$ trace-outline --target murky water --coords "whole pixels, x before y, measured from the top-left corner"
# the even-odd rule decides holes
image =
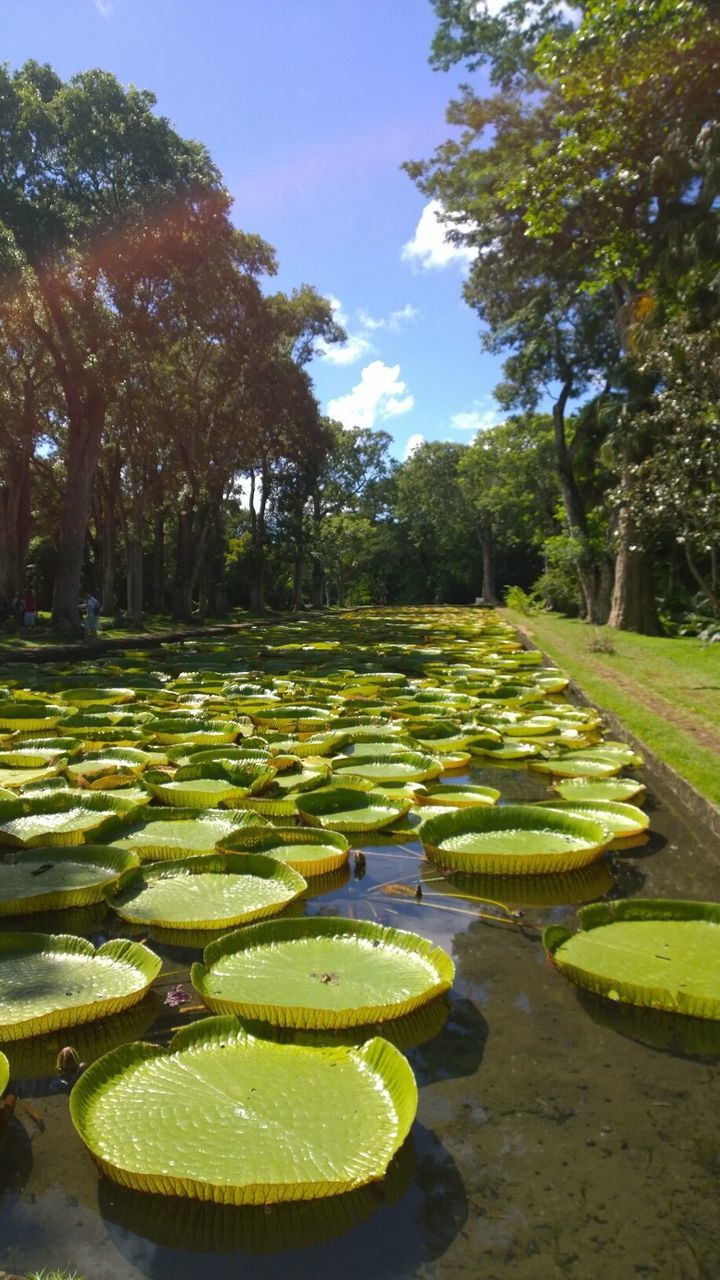
[[[443,878],[422,856],[418,844],[366,844],[364,874],[326,880],[307,902],[307,912],[350,915],[416,930],[448,949],[458,968],[444,1029],[409,1054],[421,1090],[417,1121],[385,1184],[323,1203],[238,1211],[125,1193],[100,1177],[69,1121],[66,1088],[53,1070],[56,1043],[41,1056],[29,1046],[18,1091],[22,1098],[0,1151],[0,1266],[14,1273],[42,1266],[70,1266],[93,1280],[184,1280],[206,1275],[263,1280],[283,1274],[288,1280],[480,1277],[484,1280],[592,1280],[598,1276],[699,1280],[720,1275],[720,1078],[720,1037],[712,1027],[652,1018],[584,999],[544,961],[538,925],[572,920],[574,904],[604,895],[720,899],[720,855],[656,797],[652,802],[652,835],[646,845],[609,856],[598,870],[556,880],[540,895],[507,884]],[[128,1015],[120,1036],[167,1040],[172,1030],[201,1015],[192,1005],[155,1002]],[[472,770],[470,781],[499,786],[505,800],[543,798],[544,780],[517,767]],[[170,941],[154,942],[166,963],[160,999],[186,981],[188,962],[199,955]],[[502,923],[478,897],[502,899],[523,915],[516,923]],[[96,917],[70,925],[98,940],[112,927]],[[396,881],[423,888],[423,898],[387,886]],[[88,1056],[112,1045],[80,1045]],[[79,1041],[78,1031],[56,1038]]]

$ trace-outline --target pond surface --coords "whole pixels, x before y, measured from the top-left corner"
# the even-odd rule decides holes
[[[423,859],[419,844],[364,843],[365,866],[324,882],[307,900],[307,912],[367,918],[419,932],[448,949],[458,967],[447,1019],[441,1032],[408,1053],[421,1090],[417,1120],[384,1185],[326,1201],[269,1209],[223,1209],[125,1192],[101,1178],[69,1121],[66,1087],[49,1061],[28,1056],[25,1078],[16,1082],[20,1099],[0,1156],[0,1266],[13,1273],[43,1266],[69,1266],[92,1280],[187,1280],[202,1275],[264,1280],[282,1273],[288,1280],[481,1277],[485,1280],[584,1280],[607,1272],[615,1280],[644,1276],[673,1280],[699,1280],[720,1274],[720,1076],[720,1036],[683,1035],[683,1026],[584,1000],[543,958],[539,925],[573,921],[575,904],[598,897],[638,895],[720,900],[719,851],[685,826],[659,796],[650,799],[652,834],[645,845],[610,855],[591,873],[556,878],[543,906],[499,883],[448,879]],[[173,1030],[202,1015],[187,984],[188,965],[200,952],[149,939],[165,960],[159,1000],[135,1012],[123,1038],[167,1040]],[[505,801],[542,799],[548,794],[545,780],[521,766],[475,769],[450,778],[499,787]],[[95,917],[84,929],[96,942],[128,929]],[[479,899],[500,897],[522,916],[514,919]],[[77,1031],[60,1034],[70,1044],[80,1039]]]

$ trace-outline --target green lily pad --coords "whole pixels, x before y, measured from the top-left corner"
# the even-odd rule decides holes
[[[609,778],[619,773],[623,766],[623,761],[618,759],[593,755],[584,750],[580,750],[549,759],[535,759],[529,765],[529,769],[561,778],[579,778],[600,779]]]
[[[353,788],[333,786],[302,794],[297,800],[297,811],[303,822],[341,832],[362,832],[380,829],[390,825],[408,812],[411,802],[409,798],[404,800],[376,790],[360,791]]]
[[[608,828],[616,839],[630,837],[640,834],[648,829],[650,822],[649,816],[636,806],[613,800],[584,801],[572,799],[557,801],[553,800],[542,802],[542,808],[551,807],[557,812],[575,813],[582,817],[587,817],[599,822]]]
[[[406,750],[386,757],[367,757],[354,755],[345,760],[334,760],[334,770],[341,781],[344,770],[368,779],[374,784],[430,780],[438,777],[446,767],[440,759],[427,754]]]
[[[419,829],[419,836],[426,854],[432,860],[450,869],[491,875],[544,874],[573,871],[588,865],[602,855],[611,838],[608,828],[595,821],[536,805],[481,806],[476,805],[428,819]]]
[[[275,777],[276,769],[264,763],[259,765],[216,762],[180,767],[171,778],[167,773],[155,770],[145,773],[143,781],[162,804],[181,807],[201,808],[221,806],[234,807],[247,796],[263,790],[270,785]]]
[[[581,929],[575,935],[557,925],[544,930],[544,946],[561,972],[576,985],[611,1000],[696,1017],[720,1020],[720,904],[671,900],[634,899],[591,904],[577,912]]]
[[[230,853],[260,853],[285,863],[306,878],[321,876],[336,872],[348,863],[350,845],[347,839],[337,832],[303,828],[271,829],[264,827],[256,830],[247,828],[219,841],[217,846],[220,851]]]
[[[0,785],[4,789],[15,791],[31,783],[43,781],[56,775],[62,766],[59,762],[41,767],[0,767]]]
[[[314,1048],[278,1044],[249,1035],[235,1019],[213,1017],[178,1034],[167,1049],[143,1043],[122,1046],[90,1067],[75,1085],[70,1102],[72,1122],[104,1174],[124,1186],[157,1193],[234,1205],[267,1204],[337,1195],[382,1178],[392,1158],[405,1139],[417,1110],[417,1090],[411,1069],[401,1052],[378,1037],[358,1047]]]
[[[585,801],[609,800],[626,801],[641,801],[646,789],[644,785],[631,778],[610,778],[602,780],[581,779],[553,783],[554,787],[563,799]]]
[[[0,1051],[0,1098],[3,1095],[9,1082],[10,1074],[10,1069],[9,1062],[5,1054]]]
[[[102,835],[107,825],[111,823],[119,812],[134,810],[135,806],[130,804],[124,806],[110,797],[84,793],[79,795],[61,791],[57,794],[18,800],[0,806],[0,844],[16,847],[29,847],[47,845],[77,845],[85,843],[87,834]]]
[[[500,798],[501,792],[494,788],[477,785],[447,783],[426,788],[422,793],[418,794],[418,800],[421,805],[458,807],[462,806],[479,804],[486,805],[495,805]]]
[[[82,845],[82,846],[35,848],[22,850],[6,858],[0,865],[0,917],[13,916],[87,906],[101,901],[104,889],[119,880],[122,874],[138,864],[135,855],[106,846]]]
[[[129,870],[114,887],[105,894],[108,904],[123,918],[131,922],[171,929],[208,929],[229,927],[277,914],[305,891],[306,883],[302,876],[280,861],[257,854],[212,854],[203,857],[178,860]]]
[[[141,944],[118,940],[106,943],[96,950],[87,940],[67,935],[27,933],[0,933],[0,1040],[9,1041],[87,1022],[127,1008],[141,1000],[163,967],[161,960]]]
[[[362,921],[337,919],[325,916],[274,921],[250,927],[222,938],[205,948],[204,963],[192,965],[191,981],[205,1003],[215,1012],[231,1012],[277,1025],[311,1028],[339,1028],[403,1016],[450,988],[454,975],[454,965],[444,951],[417,935]]]
[[[145,724],[144,738],[163,744],[181,744],[192,743],[209,745],[233,742],[249,725],[245,717],[243,724],[239,721],[205,720],[189,717],[157,719]]]
[[[107,829],[104,834],[114,847],[135,852],[142,862],[176,858],[183,854],[188,856],[212,853],[220,840],[225,839],[245,826],[268,826],[262,817],[248,811],[180,808],[145,809],[130,822],[118,822]]]

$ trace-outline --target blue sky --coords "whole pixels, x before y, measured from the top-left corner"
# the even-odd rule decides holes
[[[262,234],[277,250],[281,270],[272,285],[287,290],[306,281],[334,300],[350,337],[348,345],[312,362],[311,372],[323,409],[346,423],[388,429],[400,459],[419,438],[470,441],[475,430],[500,419],[490,394],[499,377],[499,363],[481,350],[478,319],[462,301],[461,286],[466,260],[446,244],[431,209],[400,167],[403,160],[426,158],[448,134],[444,110],[463,75],[432,72],[427,61],[436,19],[429,0],[26,0],[3,6],[3,57],[14,67],[29,58],[50,62],[63,77],[97,65],[157,95],[159,112],[169,117],[180,134],[205,142],[235,199],[234,217],[239,227]]]

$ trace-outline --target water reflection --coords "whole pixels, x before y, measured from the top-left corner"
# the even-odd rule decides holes
[[[720,1064],[720,1022],[634,1006],[612,1001],[578,988],[576,994],[579,1003],[596,1024],[610,1029],[621,1035],[652,1048],[685,1058],[715,1059]]]
[[[415,1124],[412,1137],[403,1145],[382,1181],[350,1193],[313,1202],[238,1208],[209,1205],[130,1192],[101,1178],[98,1189],[99,1208],[114,1247],[141,1274],[154,1276],[155,1280],[184,1280],[197,1277],[198,1253],[214,1255],[213,1273],[218,1279],[238,1275],[238,1251],[244,1255],[241,1266],[244,1280],[269,1280],[278,1276],[278,1253],[282,1254],[281,1265],[297,1280],[321,1276],[379,1280],[417,1275],[422,1265],[444,1254],[467,1220],[467,1201],[459,1168],[433,1132]],[[352,1249],[342,1240],[352,1231]]]

